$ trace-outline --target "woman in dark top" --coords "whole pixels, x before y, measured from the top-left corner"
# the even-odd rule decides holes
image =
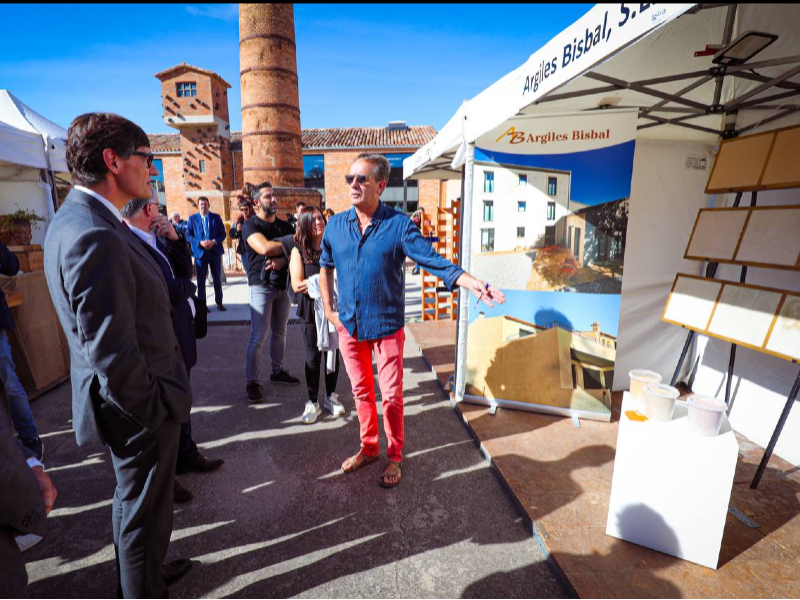
[[[305,405],[302,422],[306,424],[314,423],[322,410],[317,401],[321,366],[326,367],[323,363],[323,352],[318,349],[318,326],[327,328],[327,321],[323,321],[324,312],[320,315],[315,315],[315,302],[308,294],[308,279],[320,273],[319,259],[321,254],[321,244],[326,222],[320,208],[309,206],[302,209],[294,238],[294,247],[291,251],[290,264],[291,283],[297,304],[297,315],[303,320],[303,333],[306,349],[305,375],[308,391],[308,400]],[[323,407],[334,416],[341,416],[345,411],[335,392],[339,369],[339,361],[338,350],[334,349],[333,368],[330,372],[325,368],[325,384],[326,394]]]
[[[252,202],[249,198],[242,195],[240,196],[238,206],[240,214],[236,221],[231,226],[229,235],[232,240],[238,240],[236,247],[236,252],[239,256],[243,266],[243,270],[246,276],[248,271],[248,258],[246,248],[246,244],[243,238],[242,229],[244,222],[250,219],[254,214]]]

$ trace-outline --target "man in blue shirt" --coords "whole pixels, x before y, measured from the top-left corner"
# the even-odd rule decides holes
[[[187,241],[190,242],[197,269],[197,296],[205,302],[206,297],[205,282],[210,267],[215,293],[215,300],[218,310],[223,311],[227,310],[222,303],[223,297],[221,278],[221,257],[224,252],[222,242],[226,239],[227,235],[224,224],[218,214],[210,212],[210,203],[207,197],[200,197],[198,201],[199,213],[190,216],[185,236]]]
[[[380,202],[380,195],[386,187],[390,172],[388,160],[380,154],[360,154],[346,176],[353,208],[332,217],[326,228],[322,243],[320,286],[327,319],[335,325],[339,333],[340,351],[351,382],[360,426],[361,450],[343,463],[342,470],[348,474],[378,459],[378,429],[372,363],[373,351],[377,364],[386,432],[388,439],[388,464],[380,479],[381,486],[393,487],[401,481],[402,450],[404,442],[402,385],[404,330],[404,263],[407,256],[443,280],[448,288],[465,287],[489,306],[506,301],[503,293],[469,274],[436,253],[410,219]],[[334,309],[332,299],[334,269],[338,276],[338,310]]]

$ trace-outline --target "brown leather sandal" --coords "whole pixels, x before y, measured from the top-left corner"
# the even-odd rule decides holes
[[[402,462],[389,461],[387,466],[379,480],[381,486],[385,488],[391,488],[397,486],[402,479]],[[395,481],[391,483],[386,479],[390,477],[396,477]],[[394,470],[393,467],[397,467]]]
[[[345,473],[351,473],[367,465],[377,461],[380,455],[369,456],[371,455],[365,455],[359,452],[357,454],[346,459],[341,466],[342,471]]]

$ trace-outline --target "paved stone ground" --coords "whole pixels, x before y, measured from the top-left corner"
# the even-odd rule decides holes
[[[499,289],[525,290],[528,282],[533,264],[532,256],[535,251],[494,254],[479,254],[473,257],[470,272],[476,277],[485,281],[489,281],[495,287]]]
[[[196,398],[192,417],[195,436],[206,456],[227,461],[215,474],[180,476],[180,481],[196,495],[191,503],[176,506],[174,530],[168,560],[183,556],[202,561],[170,590],[172,597],[340,597],[344,598],[415,597],[564,597],[567,592],[555,578],[535,542],[412,343],[406,342],[405,378],[407,439],[403,483],[391,491],[377,485],[383,461],[346,476],[338,468],[344,458],[358,449],[358,425],[346,375],[342,372],[338,388],[349,414],[337,420],[327,416],[309,427],[300,423],[306,387],[278,388],[265,385],[265,403],[248,407],[244,390],[244,356],[249,327],[210,327],[208,337],[200,342],[201,360],[191,375]],[[70,426],[70,386],[66,383],[32,403],[46,446],[46,465],[59,491],[56,509],[50,515],[48,537],[27,553],[31,598],[114,598],[115,582],[110,512],[114,481],[109,458],[103,447],[77,447]],[[303,354],[300,327],[290,325],[286,366],[302,378]]]

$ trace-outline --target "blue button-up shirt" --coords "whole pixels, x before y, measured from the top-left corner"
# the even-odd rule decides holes
[[[376,340],[391,335],[404,326],[404,263],[407,256],[431,273],[443,279],[448,289],[453,290],[463,270],[440,256],[422,236],[410,218],[380,203],[362,237],[355,208],[332,216],[326,227],[322,242],[320,266],[326,269],[336,269],[338,276],[338,298],[339,318],[350,335],[360,340]]]

